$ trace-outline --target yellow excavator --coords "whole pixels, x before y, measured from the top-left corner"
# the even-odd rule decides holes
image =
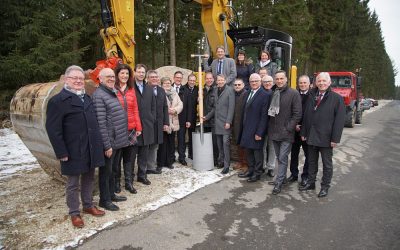
[[[233,24],[234,19],[232,1],[224,0],[181,0],[186,3],[193,2],[202,5],[201,20],[211,51],[216,51],[217,45],[225,45],[230,57],[234,58],[239,49],[246,51],[247,56],[254,59],[258,58],[261,50],[266,50],[270,52],[273,61],[277,62],[280,68],[290,73],[292,81],[291,86],[295,86],[296,68],[291,66],[292,37],[284,32],[258,27],[238,28]],[[58,82],[29,84],[19,89],[15,94],[10,104],[10,117],[15,131],[30,151],[36,158],[43,169],[53,178],[64,181],[60,171],[60,165],[54,154],[45,129],[46,111],[48,100],[63,88],[63,75]],[[95,70],[89,70],[85,84],[86,92],[91,94],[97,86],[97,77],[99,70],[105,67],[113,68],[120,62],[128,64],[133,68],[135,63],[134,14],[134,0],[101,0],[101,15],[103,27],[99,33],[103,39],[106,59],[97,62]]]

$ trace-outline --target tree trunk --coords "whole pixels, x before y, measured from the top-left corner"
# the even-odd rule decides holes
[[[174,0],[169,0],[169,20],[170,26],[169,32],[170,42],[170,58],[171,62],[169,63],[173,66],[176,66],[176,59],[175,40],[175,26],[174,17],[175,19],[174,12]]]

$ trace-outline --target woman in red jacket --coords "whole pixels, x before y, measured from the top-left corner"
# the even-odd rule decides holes
[[[119,64],[115,70],[116,79],[115,86],[117,90],[117,96],[121,105],[124,109],[127,115],[128,121],[128,135],[134,135],[139,136],[142,131],[141,121],[140,120],[135,90],[133,87],[133,75],[132,70],[129,65],[123,64]],[[123,162],[125,182],[125,189],[131,193],[135,194],[137,192],[133,185],[133,171],[132,167],[133,155],[135,149],[136,151],[136,147],[134,144],[134,140],[130,139],[131,145],[126,147],[121,150],[121,155],[117,156],[121,159],[122,155]],[[119,160],[117,165],[113,166],[114,177],[115,179],[115,192],[118,193],[121,191],[120,179],[121,177],[121,160]]]

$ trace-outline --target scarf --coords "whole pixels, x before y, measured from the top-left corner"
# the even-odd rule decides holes
[[[83,103],[84,101],[85,89],[79,90],[79,91],[71,89],[66,83],[64,86],[64,89],[72,93],[77,95],[82,101]]]
[[[165,90],[166,95],[170,103],[172,104],[174,91],[172,91],[172,87],[170,90]]]
[[[284,90],[286,86],[285,86],[281,88],[276,88],[274,92],[273,91],[273,95],[268,112],[268,115],[274,117],[279,114],[280,108],[280,93]]]

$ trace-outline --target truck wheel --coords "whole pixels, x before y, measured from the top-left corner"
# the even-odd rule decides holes
[[[345,127],[353,128],[355,124],[355,119],[356,113],[355,115],[356,111],[355,110],[353,111],[351,110],[347,112],[346,117],[345,123]]]
[[[362,116],[363,112],[362,110],[358,110],[356,113],[355,123],[358,124],[362,124]]]

